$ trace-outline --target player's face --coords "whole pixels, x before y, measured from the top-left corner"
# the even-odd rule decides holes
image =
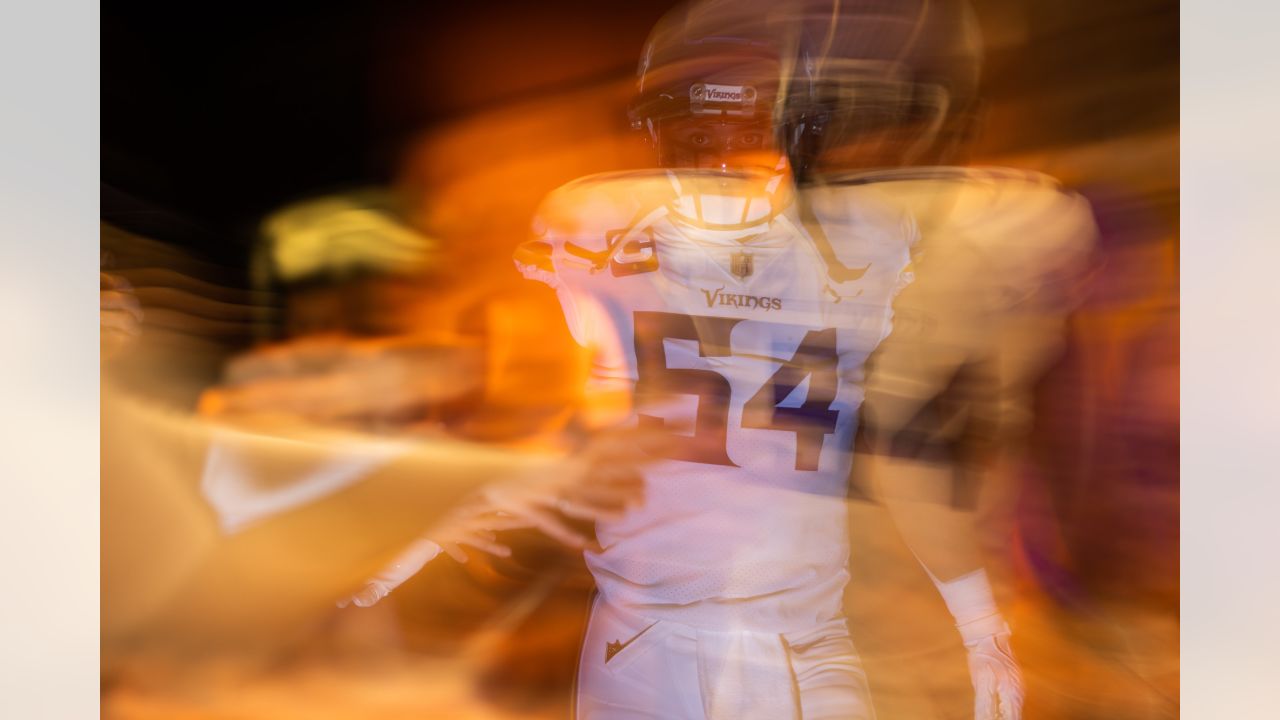
[[[732,119],[717,116],[713,117],[687,117],[665,120],[659,125],[660,161],[663,167],[719,170],[725,172],[771,170],[778,165],[779,157],[771,123],[766,119]]]

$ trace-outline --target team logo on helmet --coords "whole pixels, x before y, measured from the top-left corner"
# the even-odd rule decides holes
[[[754,114],[757,95],[756,87],[748,85],[728,85],[708,83],[695,83],[689,88],[690,110],[694,115],[710,114],[715,115],[750,116]]]

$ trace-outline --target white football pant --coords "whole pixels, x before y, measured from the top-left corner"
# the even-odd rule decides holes
[[[747,631],[708,631],[664,620],[654,621],[619,610],[597,597],[592,609],[579,664],[576,710],[578,720],[756,720],[822,719],[875,720],[866,676],[843,619],[836,619],[800,633],[779,634]]]

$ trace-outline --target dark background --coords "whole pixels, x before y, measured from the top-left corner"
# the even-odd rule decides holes
[[[649,27],[673,2],[489,1],[481,2],[358,2],[297,8],[267,4],[230,3],[191,8],[172,4],[118,3],[102,8],[102,169],[104,218],[148,235],[231,259],[245,241],[247,228],[266,211],[293,198],[324,189],[388,179],[398,152],[416,131],[441,120],[525,96],[631,72]]]

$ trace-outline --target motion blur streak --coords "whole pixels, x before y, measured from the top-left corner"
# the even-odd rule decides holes
[[[102,712],[113,720],[567,717],[593,589],[582,549],[597,550],[596,526],[644,503],[637,472],[693,429],[669,426],[662,437],[591,432],[633,412],[632,388],[594,383],[600,362],[576,342],[555,290],[527,279],[550,269],[529,223],[552,191],[585,177],[635,199],[649,190],[655,150],[631,124],[640,41],[671,0],[649,0],[611,11],[569,0],[376,6],[384,45],[339,27],[344,13],[321,10],[261,50],[267,32],[246,19],[214,59],[255,81],[335,86],[350,76],[297,79],[294,52],[342,67],[367,53],[359,149],[314,130],[316,163],[291,176],[266,171],[297,156],[263,151],[336,108],[230,107],[236,126],[259,138],[243,181],[269,191],[222,217],[219,230],[196,236],[137,219],[217,206],[200,184],[174,182],[166,202],[138,201],[146,212],[106,217],[102,229]],[[839,62],[840,33],[825,31],[833,7],[898,7],[917,3],[780,0],[747,24],[774,28],[781,47],[812,22],[821,52],[812,70],[830,115],[820,142],[790,157],[795,187],[777,196],[818,208],[854,187],[909,215],[921,238],[887,338],[865,368],[866,394],[847,501],[851,584],[843,605],[880,720],[973,717],[974,692],[952,618],[888,511],[897,502],[938,521],[973,525],[1026,682],[1026,719],[1153,720],[1178,717],[1179,437],[1178,5],[1168,0],[973,0],[982,71],[956,125],[929,125],[868,65]],[[370,608],[345,603],[391,573],[415,540],[436,548],[404,584],[377,587]],[[380,177],[347,168],[341,183],[310,175],[326,156],[357,152],[383,161]],[[652,247],[622,235],[593,272],[640,271]],[[125,161],[124,177],[163,157],[160,177],[198,171],[158,141],[152,157]],[[146,112],[110,98],[103,114],[126,126]],[[198,83],[161,100],[179,107],[211,89]],[[962,482],[934,493],[933,475],[954,465]],[[765,547],[780,540],[746,526],[730,529]],[[658,342],[673,358],[685,337]],[[112,153],[143,142],[127,132]],[[761,269],[736,259],[743,278]]]

